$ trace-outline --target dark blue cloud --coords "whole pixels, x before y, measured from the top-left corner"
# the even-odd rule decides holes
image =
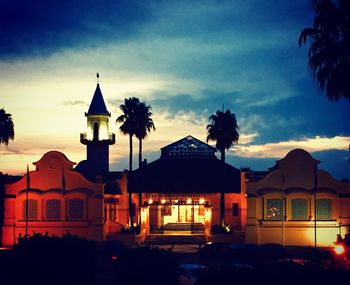
[[[231,109],[236,115],[237,120],[240,127],[240,132],[247,133],[258,133],[259,135],[254,139],[253,144],[260,144],[293,140],[297,140],[305,138],[318,136],[333,137],[338,135],[343,136],[350,136],[350,126],[348,122],[348,113],[350,109],[350,102],[343,100],[336,102],[330,102],[321,94],[317,94],[316,91],[302,81],[294,87],[295,96],[280,99],[277,97],[275,102],[263,105],[253,105],[262,98],[268,98],[269,94],[264,94],[263,90],[259,93],[247,96],[244,92],[234,92],[228,93],[213,91],[203,91],[200,97],[189,94],[180,94],[173,96],[168,96],[163,93],[154,94],[154,99],[148,101],[147,103],[154,107],[154,111],[167,109],[174,118],[181,112],[193,113],[194,116],[207,118],[217,110],[221,110],[222,106],[226,109]],[[254,121],[253,118],[259,118]]]
[[[137,33],[137,26],[151,19],[151,14],[148,6],[144,1],[130,0],[120,0],[116,1],[108,0],[76,0],[72,1],[68,0],[36,0],[32,1],[24,0],[1,0],[0,15],[0,58],[13,58],[21,56],[36,55],[48,55],[63,48],[78,47],[85,48],[97,45],[104,41],[117,41],[131,36]]]

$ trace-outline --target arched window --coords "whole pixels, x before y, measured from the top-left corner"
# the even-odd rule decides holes
[[[38,203],[37,200],[32,199],[28,199],[28,201],[26,200],[23,201],[23,219],[34,220],[38,219],[38,206],[37,208]],[[27,210],[27,201],[28,203],[28,211]],[[28,217],[27,214],[27,212],[28,213]]]
[[[94,140],[98,140],[99,138],[99,126],[98,122],[94,122],[93,125],[93,138]]]
[[[282,220],[283,216],[283,200],[281,199],[267,199],[266,206],[266,218],[269,220]]]
[[[68,200],[68,219],[71,220],[83,220],[84,218],[84,200],[80,199],[72,199]]]
[[[61,216],[61,205],[60,200],[56,199],[51,199],[46,201],[46,208],[45,215],[46,219],[53,220],[59,220]]]
[[[320,220],[328,220],[332,219],[332,203],[331,199],[317,199],[316,204],[316,218]]]
[[[305,199],[292,199],[292,219],[295,220],[304,220],[308,219],[307,212],[307,200]]]

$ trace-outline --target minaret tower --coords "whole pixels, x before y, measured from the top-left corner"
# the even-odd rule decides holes
[[[98,171],[98,174],[106,174],[109,170],[109,145],[113,145],[115,142],[115,134],[109,132],[109,122],[110,114],[107,110],[102,94],[99,84],[99,75],[97,72],[97,86],[87,113],[84,114],[87,119],[87,127],[86,132],[80,134],[80,142],[87,146],[87,159],[88,163]]]

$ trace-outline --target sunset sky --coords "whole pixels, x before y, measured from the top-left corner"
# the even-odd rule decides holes
[[[159,157],[161,147],[190,134],[205,142],[208,117],[223,106],[236,114],[240,136],[239,143],[228,151],[227,162],[237,167],[250,167],[254,170],[265,170],[295,148],[304,148],[322,162],[319,167],[328,171],[336,178],[350,178],[350,166],[348,162],[350,137],[350,101],[329,102],[315,87],[307,69],[307,47],[297,47],[298,35],[303,28],[312,24],[313,13],[306,0],[281,1],[271,0],[192,1],[180,0],[141,1],[83,0],[70,1],[62,0],[44,1],[0,0],[0,107],[12,114],[15,126],[15,140],[0,146],[0,171],[13,174],[24,173],[27,164],[34,171],[33,162],[39,160],[44,153],[50,150],[61,150],[70,160],[78,162],[86,158],[85,147],[79,141],[79,133],[85,132],[86,120],[84,114],[87,110],[96,86],[96,73],[99,72],[101,89],[111,116],[110,130],[116,134],[116,144],[110,147],[110,170],[122,170],[128,167],[128,138],[119,133],[115,120],[120,114],[119,106],[126,97],[136,96],[152,107],[156,131],[151,133],[144,143],[144,156],[149,162]],[[135,139],[135,166],[137,157],[137,143]]]

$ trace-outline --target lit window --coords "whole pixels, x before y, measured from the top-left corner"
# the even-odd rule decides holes
[[[83,220],[84,218],[84,200],[80,199],[72,199],[68,200],[68,219],[71,220]]]
[[[59,220],[61,215],[60,213],[61,209],[61,207],[60,200],[56,199],[51,199],[46,201],[46,219],[53,220]]]
[[[307,200],[305,199],[293,199],[292,202],[292,219],[295,220],[306,220],[307,218]]]
[[[316,204],[316,218],[322,220],[328,220],[332,219],[331,210],[331,200],[329,199],[317,199]]]
[[[24,219],[33,220],[38,219],[38,215],[37,200],[32,199],[28,199],[28,212],[26,207],[27,203],[27,200],[24,200],[23,212],[23,217]],[[28,215],[26,218],[26,214],[28,213]]]
[[[268,220],[282,220],[283,214],[283,200],[281,199],[268,199],[267,202],[266,206],[267,206],[266,216]]]

